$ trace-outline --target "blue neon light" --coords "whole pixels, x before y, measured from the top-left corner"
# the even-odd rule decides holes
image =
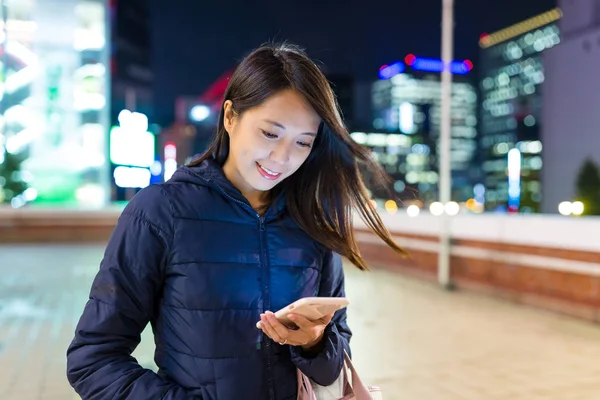
[[[451,64],[451,72],[454,74],[464,75],[469,73],[471,69],[465,62],[453,61]]]
[[[441,73],[443,70],[443,61],[439,59],[423,58],[417,57],[411,65],[412,69],[421,71],[430,72],[437,72]],[[468,74],[471,69],[469,64],[467,62],[457,61],[452,61],[450,67],[451,73],[461,75]]]
[[[380,68],[379,75],[380,79],[385,80],[385,79],[389,79],[394,76],[404,72],[405,68],[404,64],[401,62],[395,62],[395,63],[384,66]]]

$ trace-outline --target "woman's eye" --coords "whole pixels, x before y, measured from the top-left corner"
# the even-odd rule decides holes
[[[277,138],[278,136],[276,135],[263,130],[262,131],[263,135],[268,138]]]
[[[300,146],[308,148],[309,148],[313,145],[311,143],[303,142],[297,142]]]

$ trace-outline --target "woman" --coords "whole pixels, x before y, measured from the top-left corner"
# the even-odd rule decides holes
[[[350,330],[343,310],[315,322],[296,316],[297,330],[289,330],[270,313],[306,296],[344,296],[344,277],[340,253],[361,269],[367,269],[353,236],[351,214],[355,208],[377,234],[394,249],[401,252],[370,205],[368,196],[359,174],[357,160],[382,177],[382,169],[370,159],[369,152],[352,141],[342,122],[331,87],[319,69],[298,49],[286,45],[260,47],[245,58],[230,79],[219,118],[216,139],[205,155],[189,166],[179,169],[168,182],[143,189],[126,207],[109,242],[91,293],[67,354],[69,381],[83,399],[295,399],[297,392],[296,367],[320,385],[333,384],[342,369],[344,349],[349,352]],[[142,368],[131,355],[148,321],[152,324],[156,346],[155,357],[158,373]]]

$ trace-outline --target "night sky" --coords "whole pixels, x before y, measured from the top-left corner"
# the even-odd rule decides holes
[[[170,123],[173,117],[174,99],[180,95],[198,95],[246,53],[266,41],[278,41],[287,40],[305,47],[309,54],[322,63],[326,72],[352,75],[359,80],[376,80],[379,65],[403,59],[407,53],[430,57],[440,57],[441,0],[227,0],[223,1],[191,0],[152,0],[155,85],[155,115],[159,123]],[[455,59],[472,59],[476,65],[473,73],[477,75],[478,41],[481,32],[492,32],[555,7],[555,0],[455,0]]]

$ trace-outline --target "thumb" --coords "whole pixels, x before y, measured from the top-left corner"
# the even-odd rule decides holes
[[[335,313],[332,313],[325,316],[320,319],[321,320],[323,324],[328,325],[331,321],[334,316]]]

